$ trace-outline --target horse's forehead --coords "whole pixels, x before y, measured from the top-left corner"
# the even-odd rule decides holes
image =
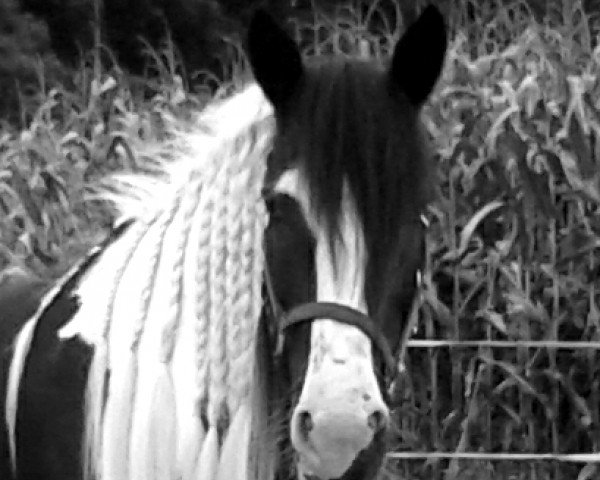
[[[311,200],[309,188],[307,182],[300,169],[295,167],[284,171],[273,184],[273,189],[275,193],[284,194],[289,196],[298,202],[301,211],[305,221],[317,242],[329,243],[329,231],[321,221],[316,207]],[[339,217],[336,221],[342,235],[342,243],[346,243],[344,237],[348,236],[353,237],[360,236],[362,241],[364,236],[363,227],[356,209],[356,202],[352,195],[348,184],[344,181],[342,191],[342,198],[339,213]]]
[[[321,301],[336,301],[364,311],[366,305],[363,296],[364,279],[367,254],[363,229],[356,208],[354,200],[347,186],[344,186],[339,215],[337,220],[338,234],[334,239],[329,238],[330,230],[323,225],[311,205],[309,190],[303,177],[298,169],[290,169],[283,173],[276,182],[274,188],[276,192],[288,195],[297,201],[307,224],[316,242],[315,259],[314,259],[317,277],[317,295]],[[333,243],[335,254],[330,247]]]

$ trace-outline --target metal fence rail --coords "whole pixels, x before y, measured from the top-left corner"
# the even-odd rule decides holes
[[[565,463],[600,463],[600,452],[587,454],[583,453],[574,454],[534,453],[493,453],[471,452],[391,452],[387,454],[387,458],[391,460],[413,460],[448,459],[452,460],[457,459],[484,461],[553,461]]]
[[[564,454],[560,453],[518,453],[504,452],[500,453],[472,452],[401,451],[387,453],[387,460],[455,460],[529,462],[552,461],[550,462],[577,464],[600,464],[600,452]],[[600,341],[571,341],[549,340],[463,340],[441,339],[409,339],[405,347],[412,349],[466,348],[516,349],[521,348],[527,348],[573,350],[600,350]]]
[[[542,340],[539,341],[529,340],[440,340],[414,339],[408,341],[407,348],[431,348],[454,347],[476,348],[478,347],[501,348],[543,348],[566,349],[595,349],[600,350],[600,341],[574,341]]]

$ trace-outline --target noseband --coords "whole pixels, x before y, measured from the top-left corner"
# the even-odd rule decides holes
[[[342,304],[331,302],[311,302],[300,304],[285,312],[275,296],[272,279],[267,263],[265,263],[264,272],[264,282],[266,287],[268,300],[275,325],[277,338],[274,356],[279,359],[283,352],[283,346],[286,330],[295,325],[311,322],[318,319],[331,319],[347,325],[354,326],[363,332],[370,340],[380,353],[385,365],[384,379],[387,387],[391,385],[399,371],[398,364],[400,352],[395,355],[380,327],[372,318],[356,309]],[[415,302],[421,288],[422,278],[421,271],[418,269]],[[425,229],[430,225],[425,216],[421,214],[421,222]],[[415,307],[413,302],[413,312]]]

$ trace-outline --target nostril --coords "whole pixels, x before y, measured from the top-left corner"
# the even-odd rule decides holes
[[[309,432],[310,433],[314,426],[311,414],[307,411],[303,411],[298,414],[298,426],[301,437],[306,441],[308,441]]]
[[[378,410],[370,414],[368,418],[368,424],[371,429],[376,433],[383,430],[387,427],[387,415],[385,415],[383,411]]]

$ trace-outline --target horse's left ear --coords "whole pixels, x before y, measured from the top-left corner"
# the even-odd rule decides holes
[[[447,45],[446,30],[443,17],[437,8],[430,4],[423,12],[416,22],[410,26],[396,45],[393,56],[390,73],[392,83],[405,93],[412,104],[418,106],[423,104],[431,92],[440,74],[444,61]]]
[[[262,10],[258,10],[254,15],[250,24],[247,41],[247,52],[254,76],[266,96],[273,104],[275,108],[283,107],[293,92],[303,72],[303,66],[301,56],[295,43],[275,22],[272,17]]]

